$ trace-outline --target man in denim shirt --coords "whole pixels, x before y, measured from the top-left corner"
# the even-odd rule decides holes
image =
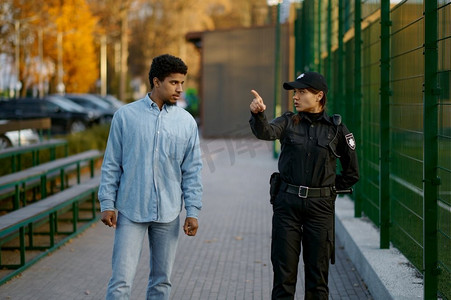
[[[104,224],[116,229],[112,261],[113,272],[108,287],[106,299],[129,299],[133,281],[139,261],[144,237],[147,232],[150,248],[150,272],[147,290],[147,299],[169,299],[171,288],[170,278],[178,240],[180,224],[179,217],[184,202],[187,215],[182,229],[189,236],[195,236],[198,228],[198,214],[202,206],[201,159],[197,124],[188,112],[175,105],[182,93],[187,67],[181,59],[167,54],[153,58],[149,74],[151,92],[144,98],[122,107],[115,114],[112,122],[102,168],[101,181],[98,195],[101,207],[101,219]],[[117,222],[115,210],[118,211]]]

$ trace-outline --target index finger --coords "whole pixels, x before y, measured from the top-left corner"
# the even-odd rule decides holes
[[[256,97],[254,98],[261,99],[262,99],[260,95],[259,95],[257,91],[253,90],[251,90],[251,93]]]

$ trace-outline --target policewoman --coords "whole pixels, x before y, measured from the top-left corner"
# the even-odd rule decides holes
[[[273,207],[271,257],[274,275],[272,299],[294,299],[297,277],[298,265],[302,247],[305,276],[305,299],[328,299],[328,282],[329,260],[334,264],[334,204],[338,190],[348,189],[359,180],[358,164],[355,149],[356,143],[352,134],[342,122],[340,115],[329,116],[325,110],[328,87],[323,75],[315,72],[302,73],[295,81],[282,84],[285,90],[294,90],[293,100],[296,112],[287,112],[269,122],[264,113],[266,106],[257,91],[251,90],[254,97],[250,105],[251,114],[250,125],[253,133],[259,140],[280,140],[281,148],[278,164],[279,172],[272,175],[272,190],[276,189]],[[337,158],[341,164],[341,172],[337,174]]]

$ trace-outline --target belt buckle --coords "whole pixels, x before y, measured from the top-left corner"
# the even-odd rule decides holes
[[[299,186],[298,197],[302,198],[306,198],[308,197],[308,193],[309,187],[303,186]]]

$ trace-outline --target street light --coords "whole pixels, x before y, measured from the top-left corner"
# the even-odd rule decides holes
[[[107,92],[107,37],[106,35],[102,35],[101,39],[100,54],[100,69],[101,83],[100,88],[101,86],[101,90],[100,92],[102,96],[106,96]]]
[[[57,48],[58,64],[57,75],[58,81],[56,89],[57,89],[57,93],[62,94],[66,93],[65,92],[65,86],[63,82],[63,43],[62,45],[63,39],[63,33],[60,31],[58,31],[57,36]]]
[[[64,72],[63,67],[63,36],[71,33],[76,32],[76,29],[72,29],[68,31],[62,31],[58,30],[57,35],[57,65],[58,63],[57,70],[57,80],[58,82],[56,88],[58,94],[64,94],[65,92],[65,87],[63,79]]]

